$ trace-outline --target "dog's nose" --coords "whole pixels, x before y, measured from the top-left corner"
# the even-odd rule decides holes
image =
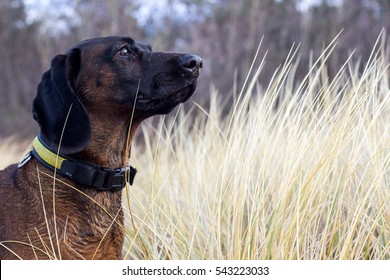
[[[186,54],[180,57],[180,62],[182,66],[188,70],[192,71],[194,74],[198,73],[200,67],[201,69],[202,67],[202,60],[199,56],[191,54]]]

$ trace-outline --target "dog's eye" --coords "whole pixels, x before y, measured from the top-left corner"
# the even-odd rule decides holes
[[[128,47],[124,46],[126,47],[122,47],[119,51],[119,54],[122,56],[127,56],[131,54],[130,49],[129,51]]]

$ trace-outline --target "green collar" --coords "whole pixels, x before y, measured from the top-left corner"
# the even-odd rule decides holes
[[[47,145],[43,141],[39,134],[33,141],[33,150],[19,163],[18,167],[21,168],[33,157],[39,162],[47,168],[53,171],[55,170],[57,173],[72,180],[77,183],[87,187],[93,188],[100,191],[117,191],[121,190],[126,186],[126,182],[129,182],[132,186],[137,170],[130,166],[123,168],[118,168],[112,169],[101,167],[78,161],[77,159],[56,153],[49,149]]]

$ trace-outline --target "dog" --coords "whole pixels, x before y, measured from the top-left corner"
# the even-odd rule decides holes
[[[106,37],[85,40],[72,47],[64,54],[57,55],[52,59],[50,69],[42,75],[33,104],[33,117],[39,125],[40,132],[33,142],[33,148],[20,163],[9,166],[0,172],[0,259],[121,259],[124,239],[124,216],[121,205],[123,188],[133,181],[136,171],[133,167],[127,166],[132,139],[139,124],[148,117],[168,113],[180,103],[184,102],[192,96],[196,87],[202,60],[199,56],[187,53],[163,52],[153,52],[150,46],[135,41],[127,37]]]

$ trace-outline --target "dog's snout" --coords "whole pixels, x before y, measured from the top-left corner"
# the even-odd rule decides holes
[[[199,68],[202,68],[202,60],[199,56],[191,54],[186,54],[180,57],[180,62],[182,66],[188,70],[192,71],[194,74],[198,72]]]

